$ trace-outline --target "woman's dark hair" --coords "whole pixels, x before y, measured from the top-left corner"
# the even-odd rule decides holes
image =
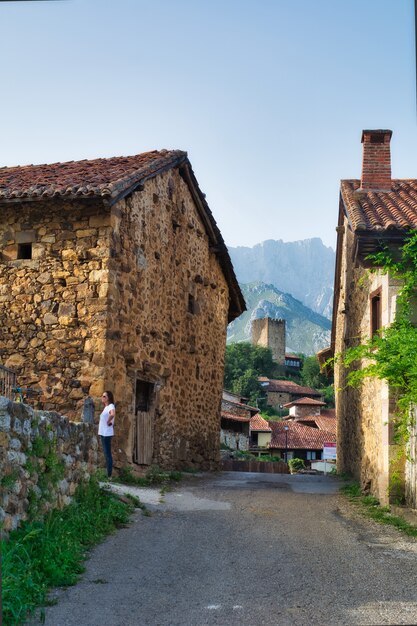
[[[112,392],[107,390],[103,393],[106,393],[109,401],[109,403],[114,404],[114,397]]]

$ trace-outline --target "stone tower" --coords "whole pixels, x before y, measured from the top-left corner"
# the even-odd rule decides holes
[[[251,326],[251,340],[253,345],[271,348],[273,359],[276,363],[284,364],[285,358],[286,328],[286,324],[284,319],[259,318],[253,320]]]

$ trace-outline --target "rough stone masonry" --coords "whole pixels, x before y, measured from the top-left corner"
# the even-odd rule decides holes
[[[97,468],[98,452],[98,445],[95,427],[91,424],[70,422],[67,418],[52,412],[36,411],[22,403],[10,402],[7,398],[0,396],[0,522],[5,532],[16,529],[21,522],[30,516],[41,515],[54,508],[61,508],[70,502],[71,497],[80,482],[88,479]]]

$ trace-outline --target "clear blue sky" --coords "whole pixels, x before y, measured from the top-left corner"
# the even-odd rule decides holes
[[[267,239],[295,240],[318,236],[334,248],[340,178],[360,178],[362,148],[360,141],[362,128],[391,128],[393,177],[417,179],[417,129],[413,0],[65,0],[57,2],[0,2],[1,100],[0,166],[136,154],[150,149],[175,148],[187,150],[197,177],[228,245],[253,245]]]

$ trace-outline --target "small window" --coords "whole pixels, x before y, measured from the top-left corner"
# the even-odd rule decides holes
[[[20,259],[32,259],[32,243],[20,243],[19,245],[18,243],[17,258]]]
[[[371,330],[371,337],[374,337],[382,327],[381,306],[381,291],[379,290],[371,294],[370,301]]]

